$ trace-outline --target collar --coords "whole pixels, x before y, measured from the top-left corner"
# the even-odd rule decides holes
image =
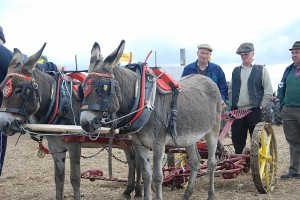
[[[250,66],[247,66],[243,65],[243,63],[240,65],[244,68],[253,67],[255,65],[255,61],[253,60]]]
[[[292,65],[296,68],[300,68],[300,65],[298,65],[295,63]]]
[[[200,66],[198,61],[200,60],[197,60],[196,64],[199,69],[203,70],[207,69],[207,68],[209,64],[209,62],[207,62],[206,66],[204,68]]]

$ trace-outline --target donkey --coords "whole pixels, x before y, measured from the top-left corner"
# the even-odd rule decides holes
[[[16,127],[21,123],[41,123],[46,118],[45,114],[50,112],[51,105],[53,105],[53,86],[58,84],[54,77],[46,73],[36,69],[35,66],[41,55],[46,45],[46,42],[39,51],[33,55],[24,63],[22,54],[18,49],[14,49],[14,53],[13,58],[8,69],[8,73],[0,88],[4,94],[3,102],[0,111],[0,127],[6,135],[11,135],[15,134]],[[81,177],[80,170],[81,142],[64,142],[60,136],[46,136],[49,149],[54,161],[55,173],[56,199],[60,200],[64,199],[65,160],[67,151],[69,152],[70,162],[70,181],[73,188],[74,198],[77,200],[81,198],[80,191],[80,183]],[[130,193],[136,189],[136,195],[137,199],[142,196],[141,175],[139,165],[136,165],[134,151],[130,148],[124,149],[129,167],[128,181],[126,189],[123,194],[124,199],[130,198]],[[80,108],[82,101],[75,97],[72,88],[64,88],[66,95],[72,96],[71,100],[69,99],[66,109],[62,117],[53,122],[57,124],[79,124]],[[135,168],[137,171],[137,182],[135,187]]]
[[[139,159],[141,165],[144,188],[144,199],[148,200],[152,199],[152,193],[151,188],[155,191],[157,200],[162,200],[162,183],[163,179],[162,168],[162,163],[166,146],[180,147],[185,148],[188,155],[191,168],[191,173],[187,187],[181,199],[189,199],[193,193],[195,181],[200,161],[200,156],[195,144],[199,140],[204,137],[207,139],[208,152],[209,180],[208,199],[215,199],[214,188],[214,175],[216,164],[215,154],[217,145],[221,119],[221,97],[218,88],[215,83],[205,76],[199,75],[193,75],[178,81],[183,88],[178,95],[177,104],[177,135],[173,135],[166,129],[170,116],[169,111],[172,98],[172,94],[163,94],[157,89],[153,90],[152,98],[148,101],[145,109],[153,109],[147,122],[139,129],[130,133],[133,138],[133,144]],[[107,123],[107,119],[120,119],[124,116],[128,115],[136,96],[136,88],[137,76],[135,72],[129,69],[117,65],[124,50],[125,42],[123,39],[116,50],[103,60],[99,44],[95,42],[92,48],[89,72],[83,84],[84,92],[84,98],[80,118],[80,124],[85,131],[89,132],[93,132],[100,126]],[[153,171],[151,176],[150,150],[153,150]],[[103,94],[104,90],[108,91],[109,98],[105,98]],[[122,129],[127,127],[119,127]]]

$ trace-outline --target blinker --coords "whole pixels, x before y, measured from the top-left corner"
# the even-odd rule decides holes
[[[12,92],[13,88],[12,90],[12,78],[9,78],[8,81],[7,81],[5,86],[2,91],[4,97],[6,98],[10,96]]]

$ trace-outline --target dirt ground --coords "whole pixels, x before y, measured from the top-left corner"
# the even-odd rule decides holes
[[[15,147],[18,136],[13,136],[8,138],[8,146],[4,166],[3,176],[0,179],[0,199],[3,200],[42,200],[55,199],[55,187],[53,178],[54,170],[53,163],[51,155],[47,155],[43,158],[37,158],[37,152],[38,144],[27,136],[22,137]],[[275,190],[269,194],[260,194],[256,189],[252,180],[251,172],[240,174],[237,178],[226,180],[221,177],[216,177],[215,182],[216,198],[222,200],[265,200],[269,199],[280,200],[294,200],[299,199],[300,193],[299,186],[300,180],[288,180],[284,181],[279,179]],[[104,200],[115,200],[119,199],[126,185],[126,182],[121,182],[98,180],[92,182],[86,179],[82,179],[81,186],[82,199],[91,200],[95,199]],[[278,176],[287,171],[289,160],[289,151],[281,126],[273,126],[275,132],[278,146]],[[104,170],[104,175],[108,176],[108,171],[107,152],[103,151],[93,158],[86,159],[82,159],[81,170],[84,171],[93,168]],[[207,199],[208,176],[204,176],[196,179],[196,184],[195,191],[191,199],[196,200]],[[127,178],[127,165],[115,160],[113,162],[113,173],[114,177]],[[171,188],[163,187],[163,199],[170,200],[180,199],[184,190],[171,190]],[[73,199],[72,190],[69,179],[69,160],[67,159],[66,164],[65,199]],[[96,153],[100,150],[95,148],[90,149],[84,148],[81,155],[88,156]],[[126,160],[122,150],[117,149],[113,149],[113,154],[122,160]],[[46,140],[44,140],[44,145],[47,145]]]

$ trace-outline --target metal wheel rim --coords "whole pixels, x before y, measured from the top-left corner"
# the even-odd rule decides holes
[[[277,182],[277,147],[275,135],[271,125],[266,123],[261,123],[257,124],[253,133],[251,142],[250,159],[250,165],[252,173],[253,180],[256,188],[259,192],[264,194],[269,192],[273,190]]]

